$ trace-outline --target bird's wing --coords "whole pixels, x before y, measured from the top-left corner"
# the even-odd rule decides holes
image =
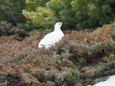
[[[52,32],[48,34],[40,41],[39,46],[44,46],[42,45],[48,46],[55,45],[56,41],[57,42],[63,37],[62,34],[53,32]]]
[[[51,40],[52,36],[53,38],[53,32],[50,33],[46,35],[45,36],[41,41],[40,40],[39,46],[43,45],[47,46],[45,45],[50,45],[51,43],[52,38]]]

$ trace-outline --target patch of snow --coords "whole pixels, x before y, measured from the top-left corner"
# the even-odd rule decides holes
[[[105,81],[102,81],[92,86],[115,86],[115,75],[111,76]]]

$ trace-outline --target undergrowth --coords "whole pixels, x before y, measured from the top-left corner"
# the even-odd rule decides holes
[[[47,50],[42,49],[38,49],[37,46],[39,42],[43,37],[46,33],[42,34],[41,32],[36,32],[36,34],[29,37],[26,37],[24,40],[20,41],[20,37],[16,35],[8,36],[1,36],[0,39],[0,85],[3,86],[33,86],[85,86],[89,84],[93,84],[98,80],[100,80],[100,78],[104,78],[110,75],[111,75],[115,74],[115,33],[115,23],[113,23],[109,25],[104,25],[103,27],[99,28],[94,31],[87,30],[77,31],[65,31],[65,35],[63,39],[58,43]]]

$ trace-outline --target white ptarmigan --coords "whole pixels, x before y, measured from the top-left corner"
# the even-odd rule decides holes
[[[102,81],[92,86],[115,86],[115,75],[111,76],[105,81]]]
[[[58,40],[61,40],[64,35],[64,34],[61,29],[62,23],[63,22],[57,22],[54,27],[54,31],[46,35],[39,43],[38,48],[40,48],[45,47],[46,49],[54,45],[56,45],[54,44],[60,41]]]

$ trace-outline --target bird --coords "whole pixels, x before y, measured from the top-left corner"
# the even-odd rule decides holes
[[[54,31],[44,36],[44,38],[39,42],[38,47],[39,48],[43,48],[44,46],[46,50],[47,49],[51,47],[51,46],[55,46],[55,43],[59,42],[62,38],[63,36],[64,38],[64,34],[61,29],[62,23],[63,22],[57,22],[54,26]]]
[[[106,81],[102,81],[92,86],[115,86],[115,75],[113,75],[109,77]]]

